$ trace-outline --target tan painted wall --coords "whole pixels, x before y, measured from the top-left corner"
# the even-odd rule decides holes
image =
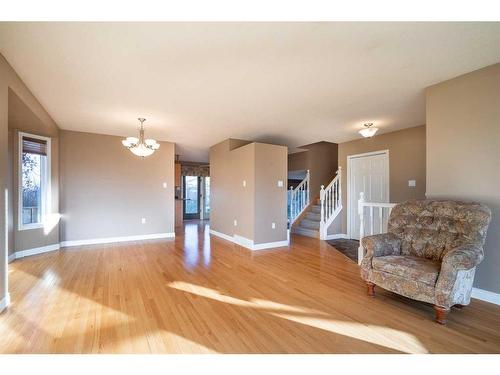
[[[209,152],[210,168],[211,197],[210,228],[216,231],[232,235],[233,233],[232,219],[230,216],[233,196],[232,181],[233,179],[232,174],[226,171],[232,171],[232,163],[229,157],[230,145],[229,139],[211,147]]]
[[[225,221],[232,223],[235,218],[237,221],[237,226],[233,228],[233,233],[254,241],[255,225],[255,207],[256,203],[255,192],[256,187],[255,172],[255,162],[256,148],[254,143],[250,143],[230,151],[231,166],[232,176],[229,181],[230,185],[227,189],[233,189],[231,196],[231,205],[225,213]],[[243,186],[243,180],[246,180],[246,186]],[[210,211],[213,212],[213,207]]]
[[[365,138],[339,144],[339,164],[342,168],[342,199],[344,203],[344,208],[342,212],[342,233],[347,233],[347,156],[352,155],[375,151],[385,150],[389,150],[390,198],[390,202],[400,202],[410,199],[424,199],[426,188],[426,126],[419,126],[418,127],[410,128],[383,134],[370,138]],[[416,187],[412,188],[408,186],[408,180],[412,179],[416,180]]]
[[[287,195],[286,191],[287,173],[287,147],[259,143],[255,143],[255,222],[254,226],[255,230],[255,243],[266,243],[286,240],[287,236]],[[283,181],[284,187],[278,187],[278,180]],[[276,223],[276,228],[272,229],[272,222]]]
[[[153,155],[143,159],[136,156],[122,146],[120,137],[68,131],[61,131],[60,170],[61,180],[60,203],[63,214],[61,229],[61,241],[67,241],[174,232],[174,143],[160,142],[161,146]],[[141,224],[141,218],[146,218],[146,224]],[[161,185],[167,183],[166,189]]]
[[[56,124],[38,101],[33,95],[2,55],[0,53],[0,191],[5,192],[8,188],[8,162],[9,158],[8,153],[9,104],[12,95],[11,92],[15,94],[30,110],[40,121],[44,129],[53,129],[56,133],[58,128]],[[5,297],[7,290],[7,268],[6,255],[7,253],[5,237],[9,234],[5,231],[6,225],[5,221],[7,215],[0,215],[0,300]],[[6,204],[3,193],[0,202],[0,212],[5,212]]]
[[[338,168],[338,144],[327,142],[318,142],[316,143],[300,147],[308,150],[288,155],[288,170],[305,170],[309,169],[310,173],[310,180],[311,196],[314,197],[319,196],[320,188],[321,185],[328,185],[335,176],[335,173]]]
[[[459,199],[482,202],[491,208],[493,216],[487,236],[485,247],[485,259],[478,267],[474,286],[500,294],[500,132],[500,63],[476,71],[427,88],[427,196],[433,197]]]
[[[287,148],[283,146],[255,143],[240,140],[228,139],[210,148],[211,198],[211,229],[232,236],[236,234],[251,240],[256,244],[286,240],[286,189],[287,167]],[[281,188],[277,187],[278,180],[282,180],[285,185]],[[277,229],[272,229],[271,224],[274,220]],[[233,220],[237,220],[237,227],[233,225]],[[243,180],[247,182],[243,187]]]

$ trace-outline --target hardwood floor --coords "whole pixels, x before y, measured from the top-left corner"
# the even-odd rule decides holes
[[[377,288],[377,298],[368,298],[356,264],[324,242],[306,237],[292,236],[292,247],[253,252],[218,238],[209,236],[208,229],[204,224],[185,222],[185,232],[172,239],[89,246],[59,251],[17,260],[9,265],[9,279],[12,304],[0,317],[0,353],[196,353],[214,352],[225,353],[396,353],[467,352],[500,353],[500,307],[474,299],[469,307],[450,312],[448,326],[440,326],[433,321],[434,314],[432,306],[409,300]]]

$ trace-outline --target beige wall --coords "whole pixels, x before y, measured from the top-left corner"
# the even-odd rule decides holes
[[[8,189],[8,174],[9,170],[8,163],[9,158],[8,151],[9,106],[9,101],[14,93],[30,110],[40,121],[44,129],[57,129],[57,125],[22,81],[2,55],[0,53],[0,191],[11,193]],[[6,296],[7,290],[7,251],[6,244],[8,243],[5,239],[8,233],[5,232],[6,224],[5,222],[8,215],[0,215],[0,301]],[[6,212],[6,201],[3,193],[0,202],[0,212]]]
[[[474,286],[500,294],[500,132],[500,63],[427,88],[427,197],[449,198],[482,202],[491,208],[493,216],[487,236],[485,247],[485,258],[478,268]]]
[[[286,240],[287,236],[287,195],[286,191],[287,177],[287,147],[259,143],[255,143],[255,225],[255,243],[266,243]],[[278,180],[283,181],[284,187],[278,187]],[[276,228],[272,229],[272,222],[276,223]]]
[[[344,208],[341,213],[342,223],[341,229],[342,233],[347,233],[347,156],[382,150],[389,150],[390,198],[390,202],[401,202],[410,199],[424,199],[426,188],[426,126],[415,127],[379,135],[369,138],[364,138],[357,140],[339,144],[339,164],[342,168],[342,199],[344,203]],[[416,187],[408,187],[408,180],[416,180]]]
[[[299,147],[307,149],[307,151],[291,154],[288,157],[288,171],[299,170],[310,170],[310,183],[311,195],[313,198],[319,195],[321,185],[328,185],[335,176],[335,173],[338,168],[338,144],[327,142],[318,142],[316,143]]]
[[[143,159],[134,155],[122,145],[120,137],[68,131],[61,131],[60,170],[61,180],[60,203],[63,214],[61,226],[61,241],[69,241],[151,234],[174,233],[174,143],[160,142],[161,146],[153,155]],[[146,218],[146,224],[141,223],[141,218]],[[167,182],[167,189],[163,188],[163,182]]]
[[[287,148],[283,146],[255,143],[239,140],[229,139],[211,147],[210,152],[211,192],[211,229],[230,236],[237,235],[253,240],[255,244],[286,240],[286,189],[287,167]],[[277,185],[279,179],[285,184],[280,189]],[[271,223],[276,222],[276,228],[272,229]],[[232,225],[237,219],[237,226]],[[243,180],[247,182],[243,187]]]

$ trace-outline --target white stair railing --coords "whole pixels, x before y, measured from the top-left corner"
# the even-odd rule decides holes
[[[364,192],[361,192],[358,202],[358,211],[360,223],[360,237],[359,235],[360,243],[358,249],[358,264],[360,264],[362,259],[364,256],[364,249],[361,244],[362,238],[366,235],[371,235],[385,233],[387,232],[387,228],[388,222],[392,208],[397,204],[395,203],[366,202],[364,196]]]
[[[291,186],[288,195],[288,218],[290,227],[294,222],[302,213],[306,209],[310,202],[310,174],[308,169],[306,175],[306,176],[299,184],[294,190]]]
[[[329,184],[326,188],[322,185],[320,192],[321,217],[320,224],[320,239],[326,240],[327,236],[327,232],[328,228],[332,223],[336,216],[338,215],[342,208],[341,175],[341,167],[337,170],[336,176]]]

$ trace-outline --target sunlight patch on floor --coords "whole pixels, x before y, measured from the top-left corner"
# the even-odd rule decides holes
[[[408,353],[428,353],[427,349],[422,344],[414,335],[401,331],[382,326],[372,325],[368,325],[361,323],[328,318],[329,314],[316,310],[294,306],[256,298],[251,298],[248,301],[225,295],[213,289],[181,281],[175,281],[168,284],[169,287],[182,291],[195,294],[199,296],[222,302],[244,307],[262,310],[264,312],[277,317],[345,336]]]

